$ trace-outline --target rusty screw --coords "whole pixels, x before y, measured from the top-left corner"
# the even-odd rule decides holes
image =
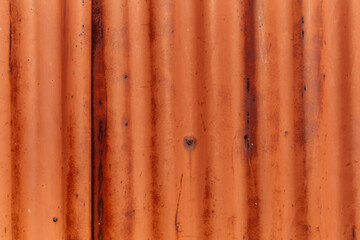
[[[184,137],[184,144],[185,148],[189,151],[193,150],[195,146],[196,140],[194,137]]]

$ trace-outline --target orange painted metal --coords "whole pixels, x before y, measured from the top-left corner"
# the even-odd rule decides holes
[[[12,1],[1,1],[0,11],[1,65],[1,172],[0,239],[91,239],[91,187],[90,183],[91,111],[91,60],[91,3],[78,1],[33,1],[11,0]]]
[[[2,0],[0,8],[0,239],[94,239],[98,240],[127,239],[358,239],[360,223],[359,165],[360,157],[360,110],[357,106],[360,100],[360,56],[358,42],[360,35],[360,2],[356,0],[274,0],[210,1],[194,0],[72,0],[36,1]]]

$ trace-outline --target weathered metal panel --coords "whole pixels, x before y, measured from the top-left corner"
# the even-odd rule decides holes
[[[357,239],[360,225],[359,206],[360,110],[357,106],[360,100],[360,49],[357,42],[360,36],[360,2],[356,0],[276,0],[210,1],[194,0],[57,0],[52,1],[4,0],[0,2],[0,226],[0,239],[258,239]]]
[[[44,1],[2,0],[0,8],[1,68],[1,192],[0,239],[91,239],[91,189],[90,180],[91,136],[90,132],[91,126],[91,60],[91,2],[71,1]]]

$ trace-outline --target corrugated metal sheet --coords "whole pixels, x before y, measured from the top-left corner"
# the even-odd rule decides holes
[[[1,0],[0,11],[0,33],[1,115],[1,148],[0,187],[1,191],[0,214],[0,239],[91,239],[91,187],[90,183],[91,135],[91,80],[91,6],[90,2],[72,1],[45,1]]]
[[[0,5],[0,229],[0,239],[238,239],[358,239],[360,223],[359,175],[360,141],[360,110],[357,106],[360,100],[360,50],[358,42],[360,35],[360,2],[356,0],[278,0],[208,1],[194,0],[53,0],[1,0]]]

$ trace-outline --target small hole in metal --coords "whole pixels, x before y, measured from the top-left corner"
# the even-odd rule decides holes
[[[184,140],[184,145],[186,149],[190,151],[194,149],[196,141],[197,140],[193,137],[185,137]]]

